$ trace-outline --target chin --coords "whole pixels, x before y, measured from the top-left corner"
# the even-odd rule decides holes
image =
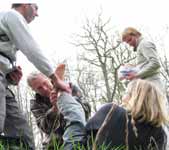
[[[31,19],[27,19],[27,23],[29,24],[30,23],[35,19],[33,18]]]

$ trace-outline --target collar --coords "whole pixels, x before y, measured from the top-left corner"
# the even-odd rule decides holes
[[[135,46],[133,50],[135,52],[136,52],[139,44],[143,39],[143,37],[141,35],[137,40],[136,48]]]
[[[40,103],[44,103],[51,106],[53,105],[51,104],[49,98],[44,96],[39,95],[41,94],[36,93],[35,96],[36,101]]]

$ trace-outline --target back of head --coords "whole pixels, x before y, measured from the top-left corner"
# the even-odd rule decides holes
[[[71,84],[72,94],[72,96],[76,96],[80,98],[82,97],[82,93],[79,87],[73,84]]]
[[[138,36],[138,37],[142,35],[138,30],[132,27],[128,27],[123,31],[122,36],[122,40],[124,40],[126,36],[130,35],[137,36]]]
[[[13,3],[11,7],[12,8],[17,8],[21,6],[23,4],[19,3]]]
[[[17,1],[11,4],[11,8],[17,8],[21,6],[23,4],[36,4],[40,2],[39,0],[17,0]]]
[[[124,106],[130,113],[131,111],[131,115],[134,120],[145,121],[155,125],[158,126],[162,125],[164,123],[168,123],[168,118],[166,109],[165,104],[165,97],[161,91],[157,88],[155,86],[153,83],[145,80],[137,79],[132,83],[131,88],[129,88],[130,97],[128,101]]]

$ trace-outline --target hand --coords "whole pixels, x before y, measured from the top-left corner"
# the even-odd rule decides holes
[[[52,109],[52,112],[58,112],[59,110],[57,104],[53,105],[51,109]]]
[[[54,87],[57,91],[60,90],[64,91],[68,93],[71,93],[71,89],[69,85],[70,84],[67,84],[58,77],[57,74],[53,74],[49,77],[53,80],[51,81]]]
[[[16,86],[17,85],[18,85],[23,75],[22,70],[23,69],[19,66],[17,66],[14,70],[9,73],[8,76],[13,84],[14,82]]]
[[[131,67],[136,67],[136,65],[132,64],[125,64],[122,66]]]
[[[118,78],[121,80],[126,79],[127,78],[123,76],[123,77]]]
[[[55,91],[57,90],[52,90],[50,94],[50,98],[49,96],[50,100],[50,102],[54,107],[56,104],[58,96],[58,92]]]
[[[126,77],[126,79],[131,80],[138,78],[136,74],[137,73],[132,72],[130,73],[128,73]]]

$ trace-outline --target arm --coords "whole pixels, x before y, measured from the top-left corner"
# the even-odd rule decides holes
[[[160,63],[158,59],[156,48],[154,44],[150,42],[145,42],[140,48],[140,50],[141,54],[145,57],[147,61],[145,62],[144,62],[143,66],[140,70],[136,75],[137,77],[141,78],[145,78],[153,75],[159,72],[158,70],[160,67]]]
[[[44,132],[48,134],[53,130],[51,129],[55,129],[59,127],[60,123],[59,121],[60,115],[59,111],[54,112],[53,109],[54,108],[50,108],[46,105],[42,103],[37,103],[36,100],[31,100],[31,110],[36,120],[38,127]]]
[[[6,21],[4,21],[7,25],[5,26],[8,26],[10,33],[10,35],[8,35],[11,41],[15,44],[17,48],[21,50],[26,57],[27,57],[29,61],[33,63],[38,70],[39,70],[44,74],[52,79],[52,83],[53,83],[55,87],[59,88],[68,92],[70,92],[70,90],[69,88],[63,81],[59,80],[58,76],[55,73],[54,75],[54,71],[52,68],[49,60],[43,55],[42,51],[39,46],[34,39],[30,33],[28,26],[24,18],[16,12],[12,11],[14,12],[10,11],[6,16],[4,20]]]
[[[5,16],[4,21],[4,22],[8,28],[9,32],[10,35],[8,35],[11,41],[15,44],[17,48],[23,52],[23,53],[28,59],[31,62],[35,65],[35,67],[47,76],[50,76],[53,72],[54,74],[54,70],[53,70],[49,60],[43,54],[41,49],[32,36],[30,32],[27,24],[25,20],[21,15],[16,12],[12,11],[11,11]]]

